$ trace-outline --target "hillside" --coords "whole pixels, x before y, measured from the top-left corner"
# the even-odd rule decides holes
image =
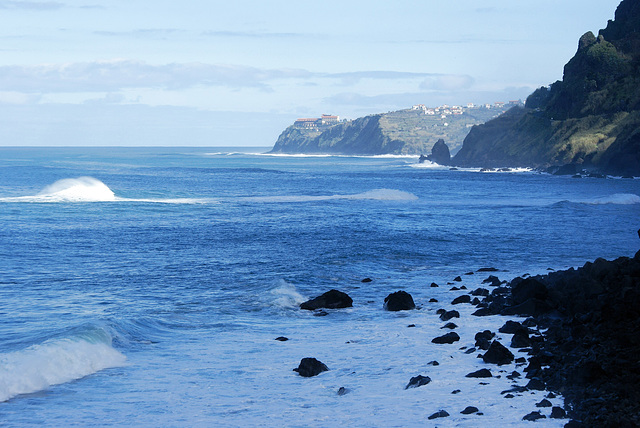
[[[431,152],[432,146],[440,139],[445,140],[453,152],[458,150],[472,126],[483,123],[506,111],[508,107],[500,106],[489,107],[459,108],[457,114],[453,114],[448,108],[440,107],[437,114],[426,114],[426,110],[421,108],[404,110],[368,116],[350,121],[345,121],[325,126],[304,127],[296,124],[292,125],[282,132],[270,153],[302,153],[311,154],[316,153],[358,155],[379,155],[383,154],[410,155],[418,155]]]
[[[614,21],[610,21],[605,29],[600,30],[598,37],[589,31],[579,39],[577,52],[564,68],[563,80],[538,89],[528,97],[524,108],[515,109],[485,124],[474,127],[465,139],[462,148],[451,161],[458,166],[485,166],[489,167],[512,166],[544,167],[574,164],[582,168],[623,175],[640,175],[640,5],[637,1],[623,0],[617,8]]]

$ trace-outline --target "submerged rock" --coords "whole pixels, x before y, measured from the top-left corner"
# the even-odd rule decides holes
[[[384,308],[389,311],[393,311],[410,310],[415,309],[415,304],[411,295],[406,292],[401,290],[390,294],[384,299]]]
[[[303,377],[312,377],[329,370],[325,364],[314,358],[303,358],[300,363],[298,367],[292,370],[298,372],[299,375]]]
[[[333,289],[315,298],[305,302],[300,305],[300,309],[310,310],[314,310],[322,308],[332,309],[352,307],[353,305],[353,300],[346,293]]]
[[[275,338],[276,341],[280,341],[282,342],[290,340],[286,337],[282,336]]]

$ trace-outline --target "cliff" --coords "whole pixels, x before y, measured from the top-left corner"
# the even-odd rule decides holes
[[[505,107],[482,108],[462,108],[461,114],[427,115],[424,110],[405,110],[373,115],[331,125],[306,128],[293,125],[282,132],[270,153],[340,154],[349,155],[380,155],[384,154],[405,155],[418,155],[430,152],[434,144],[440,139],[445,140],[454,152],[460,148],[465,137],[473,125],[482,123],[506,111]]]
[[[564,67],[563,80],[537,90],[527,98],[524,108],[514,109],[491,121],[473,128],[465,139],[462,148],[451,162],[458,166],[515,166],[544,167],[568,164],[620,175],[640,175],[640,4],[631,0],[623,0],[617,8],[614,21],[610,21],[605,29],[600,30],[598,38],[590,31],[580,38],[576,54]]]

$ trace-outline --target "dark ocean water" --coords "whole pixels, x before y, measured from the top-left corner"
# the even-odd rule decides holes
[[[640,179],[576,179],[528,172],[484,173],[417,164],[416,158],[282,157],[260,155],[258,149],[130,148],[1,148],[0,159],[0,402],[0,425],[151,425],[172,426],[251,425],[328,426],[334,421],[363,426],[405,426],[450,404],[450,379],[429,390],[433,406],[425,406],[417,391],[407,397],[402,384],[430,359],[444,358],[428,339],[439,329],[429,298],[447,299],[445,288],[431,289],[431,282],[444,284],[456,276],[486,266],[500,268],[500,279],[581,265],[598,257],[632,256],[640,247]],[[296,305],[333,287],[347,292],[354,298],[354,308],[318,318],[298,310]],[[530,404],[525,397],[506,406],[501,396],[491,397],[469,386],[468,399],[484,400],[486,422],[509,410],[517,422]],[[321,354],[335,369],[305,383],[290,370],[308,353]],[[381,311],[383,297],[400,288],[412,293],[422,310],[398,315]],[[456,361],[446,376],[474,367],[477,359]],[[337,403],[334,388],[351,385],[353,392]],[[450,423],[474,427],[475,420],[459,416]],[[479,285],[484,276],[465,276],[469,288]],[[282,334],[299,338],[282,344],[272,339]],[[424,325],[424,329],[405,329],[409,322]],[[471,320],[469,342],[479,321]],[[374,281],[365,285],[359,281],[367,276]],[[501,325],[501,320],[482,321]]]

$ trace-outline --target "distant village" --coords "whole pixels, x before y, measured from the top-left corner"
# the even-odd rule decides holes
[[[427,107],[423,104],[413,105],[411,110],[420,110],[424,111],[424,114],[433,116],[440,115],[442,119],[450,115],[462,115],[466,109],[477,109],[481,108],[490,109],[494,108],[504,110],[514,106],[523,105],[522,100],[512,100],[507,103],[503,102],[495,102],[493,105],[487,104],[476,105],[472,103],[468,103],[466,107],[442,105],[442,106],[433,108]]]
[[[460,106],[452,106],[444,105],[433,108],[427,107],[422,104],[413,105],[410,110],[423,111],[425,115],[434,116],[439,116],[443,119],[451,115],[460,115],[464,114],[465,110],[472,109],[495,109],[504,110],[514,106],[523,105],[522,100],[514,100],[507,103],[503,102],[496,102],[493,104],[486,104],[476,105],[472,103],[468,103],[466,107]],[[294,127],[311,129],[332,126],[340,122],[340,117],[335,115],[328,115],[324,114],[319,118],[299,118],[294,123]]]

